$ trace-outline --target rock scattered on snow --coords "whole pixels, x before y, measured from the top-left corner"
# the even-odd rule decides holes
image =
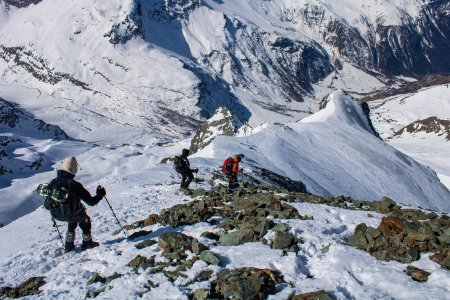
[[[8,287],[10,286],[0,288],[0,298],[3,299],[4,297],[13,298],[19,298],[31,295],[36,295],[40,293],[39,288],[46,283],[45,277],[32,277],[21,283],[18,287]]]
[[[428,279],[429,275],[431,275],[431,273],[418,268],[410,265],[407,268],[405,271],[408,275],[412,277],[413,280],[420,282],[426,282]]]

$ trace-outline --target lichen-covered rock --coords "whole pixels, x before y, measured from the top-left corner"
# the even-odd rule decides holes
[[[319,290],[319,291],[304,293],[295,295],[290,299],[293,300],[331,300],[333,299],[327,292],[323,290]]]
[[[272,245],[272,248],[277,249],[285,249],[290,247],[294,245],[295,239],[294,235],[292,233],[288,232],[276,232],[275,235]]]
[[[185,259],[188,255],[187,251],[197,254],[199,254],[208,248],[196,239],[179,232],[166,232],[159,236],[158,241],[158,245],[163,251],[162,255],[172,260],[181,260]]]
[[[212,252],[208,250],[206,250],[201,252],[199,258],[204,261],[208,263],[209,264],[216,265],[220,265],[220,259]]]
[[[209,295],[209,290],[205,289],[198,289],[194,292],[192,300],[207,300]]]
[[[158,239],[158,246],[163,249],[168,249],[172,250],[177,249],[190,249],[194,238],[188,236],[180,232],[168,232],[161,234]]]
[[[220,237],[219,244],[223,246],[235,246],[243,244],[248,242],[252,242],[254,239],[254,231],[250,229],[243,229],[228,233],[227,233]]]
[[[110,276],[104,277],[98,274],[99,273],[94,273],[89,280],[88,279],[87,285],[90,285],[94,283],[100,282],[101,283],[108,283],[114,280],[123,276],[123,275],[116,272],[115,272]]]
[[[39,288],[46,283],[45,277],[32,277],[21,283],[18,287],[8,287],[10,286],[0,288],[0,299],[7,298],[19,298],[31,295],[36,295],[40,293]]]
[[[136,272],[141,268],[145,270],[145,269],[155,266],[155,263],[154,256],[147,258],[140,255],[138,255],[128,263],[128,267],[129,266]]]
[[[135,246],[137,249],[141,249],[152,246],[153,245],[157,243],[155,240],[151,239],[147,239],[143,241],[135,245]]]
[[[433,254],[430,258],[433,261],[441,265],[441,267],[450,271],[450,248],[447,248],[446,251],[441,252]]]
[[[156,224],[158,221],[158,215],[156,214],[150,214],[143,222],[143,227],[148,226]]]
[[[385,236],[393,236],[398,235],[403,233],[403,222],[401,219],[393,217],[383,217],[381,222],[378,228]]]
[[[410,266],[406,267],[408,268],[404,271],[408,274],[407,275],[411,276],[413,280],[420,282],[425,282],[428,280],[428,276],[432,274],[431,273],[410,265]]]
[[[360,224],[356,227],[354,235],[348,238],[349,245],[368,252],[378,259],[387,261],[394,260],[404,263],[410,263],[420,259],[420,252],[439,252],[430,258],[440,264],[444,268],[450,268],[447,252],[448,254],[449,245],[446,241],[450,223],[445,215],[437,218],[433,215],[418,213],[412,213],[416,216],[411,218],[411,211],[401,212],[396,209],[395,216],[403,216],[406,218],[391,216],[383,217],[381,223],[377,229],[369,227],[365,224]],[[419,219],[427,215],[433,219],[425,220],[414,220],[415,217]]]
[[[373,202],[373,206],[377,212],[382,213],[387,213],[392,211],[395,209],[399,209],[399,207],[396,203],[396,202],[391,199],[387,197],[383,197],[380,201],[376,202]]]
[[[141,230],[136,232],[135,232],[128,237],[129,239],[133,239],[144,236],[151,234],[154,231],[148,230],[150,231],[145,230]]]
[[[265,299],[269,294],[273,294],[276,290],[275,288],[277,283],[281,283],[283,280],[281,276],[269,269],[245,268],[219,273],[218,277],[211,285],[211,298],[230,299]]]

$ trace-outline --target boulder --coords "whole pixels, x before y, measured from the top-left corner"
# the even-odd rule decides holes
[[[127,238],[132,239],[134,239],[140,237],[148,235],[154,232],[150,230],[149,231],[145,230],[141,230],[136,232],[135,232],[128,236],[130,237]]]
[[[389,237],[401,234],[403,233],[403,220],[395,217],[383,217],[381,222],[378,228],[378,230],[382,232],[384,235]]]
[[[420,282],[425,282],[428,280],[428,276],[432,274],[431,273],[418,268],[410,265],[411,266],[407,266],[407,269],[404,271],[408,274],[407,275],[411,276],[413,280]]]
[[[356,226],[354,235],[349,237],[348,242],[348,244],[352,246],[362,250],[369,251],[368,244],[368,242],[366,238],[366,231],[368,227],[365,223],[362,223]]]
[[[144,270],[150,267],[154,267],[155,265],[155,261],[154,256],[147,258],[140,255],[138,255],[128,263],[128,267],[129,266],[136,272],[141,268],[145,269]]]
[[[143,227],[148,226],[156,224],[158,221],[158,215],[156,214],[150,214],[143,222]]]
[[[207,300],[209,295],[209,290],[205,289],[199,289],[195,290],[192,300]]]
[[[226,233],[220,237],[219,244],[223,246],[235,246],[243,244],[248,242],[252,242],[254,239],[254,231],[246,228],[247,229],[243,229],[228,233]]]
[[[275,235],[272,245],[272,248],[275,249],[283,249],[291,247],[294,243],[295,242],[295,238],[293,234],[289,232],[276,232]]]
[[[396,203],[396,202],[391,199],[387,197],[382,197],[382,199],[377,202],[373,202],[373,204],[372,204],[376,212],[385,214],[392,211],[397,208],[399,208]]]
[[[304,293],[295,295],[290,299],[293,300],[331,300],[333,299],[327,292],[323,290],[319,290],[319,291]]]
[[[201,235],[201,237],[203,237],[214,240],[218,241],[220,238],[221,237],[217,234],[212,232],[203,232]]]
[[[430,257],[431,260],[441,265],[441,267],[450,271],[450,251],[447,247],[447,251],[445,252],[436,253],[431,256]]]
[[[170,252],[175,249],[191,249],[191,245],[194,239],[194,238],[188,236],[182,233],[178,232],[168,232],[161,234],[158,238],[158,245],[161,249],[168,250]]]
[[[31,295],[36,295],[40,293],[39,288],[46,283],[45,277],[32,277],[21,283],[18,287],[8,287],[10,286],[0,288],[0,299],[7,298],[19,298]]]
[[[136,248],[138,249],[142,249],[153,245],[157,243],[155,240],[151,239],[147,239],[135,245]]]
[[[276,292],[275,286],[282,281],[281,277],[269,269],[245,268],[223,272],[218,274],[218,278],[211,283],[211,298],[214,299],[218,298],[223,299],[265,299],[268,295]]]
[[[116,272],[114,272],[111,276],[105,277],[102,276],[97,273],[94,273],[89,280],[88,279],[87,285],[91,285],[91,284],[99,282],[105,284],[103,283],[108,283],[114,280],[123,276],[123,275]]]
[[[201,252],[199,258],[209,264],[216,265],[220,265],[220,260],[212,251],[206,250]]]

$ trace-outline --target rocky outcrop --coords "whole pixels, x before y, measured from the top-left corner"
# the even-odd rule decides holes
[[[425,119],[416,121],[395,132],[392,137],[399,136],[406,132],[412,134],[420,132],[424,132],[429,133],[433,132],[439,136],[444,136],[448,142],[450,139],[450,120],[443,120],[436,117],[430,117]]]
[[[280,255],[285,255],[289,252],[298,253],[305,240],[292,230],[286,220],[314,220],[310,217],[303,216],[288,203],[292,201],[318,203],[353,210],[371,211],[386,214],[378,228],[373,228],[363,224],[358,225],[353,236],[347,241],[350,245],[369,252],[378,259],[395,260],[406,263],[417,260],[422,252],[436,252],[430,258],[446,268],[449,260],[450,217],[440,216],[432,212],[415,209],[403,209],[390,198],[384,197],[379,201],[372,202],[357,200],[342,196],[329,198],[283,189],[264,183],[257,185],[250,183],[242,183],[242,189],[231,190],[223,186],[215,186],[209,191],[199,189],[192,192],[193,201],[164,209],[158,214],[151,214],[146,218],[124,227],[136,231],[138,237],[152,234],[156,236],[141,241],[135,245],[139,249],[150,247],[146,252],[154,252],[150,255],[140,254],[127,263],[132,272],[148,275],[158,273],[163,274],[177,286],[187,286],[193,283],[209,281],[189,294],[190,299],[265,299],[279,289],[280,284],[288,285],[277,270],[263,269],[248,267],[231,270],[227,269],[227,259],[215,253],[216,246],[231,247],[251,242],[260,242],[280,251]],[[174,227],[194,224],[205,221],[211,225],[211,231],[202,232],[199,239],[178,231],[171,231],[167,226],[158,237],[158,231],[144,230],[139,228],[158,224]],[[405,271],[413,280],[421,282],[428,280],[429,272],[408,265]],[[293,295],[291,299],[333,299],[325,290]],[[194,265],[198,266],[203,263],[204,269],[192,276],[188,272]],[[107,282],[107,278],[95,274],[90,282]],[[323,255],[330,251],[330,244],[323,246],[320,250]],[[104,288],[91,292],[92,296],[98,295]],[[147,291],[153,287],[149,283]]]
[[[369,94],[361,98],[360,101],[365,102],[376,100],[383,99],[393,96],[404,94],[415,93],[423,88],[435,86],[440,85],[446,85],[450,84],[450,75],[436,74],[438,75],[428,75],[421,79],[413,82],[408,82],[403,84],[397,88],[388,88],[387,90],[377,91]]]
[[[410,263],[420,258],[420,253],[427,252],[431,252],[436,253],[429,258],[440,264],[442,267],[450,270],[450,250],[449,246],[450,238],[450,218],[444,215],[440,217],[433,213],[424,213],[423,211],[410,209],[403,210],[395,208],[388,212],[388,216],[382,218],[380,225],[376,228],[370,227],[363,223],[358,225],[353,236],[349,237],[348,242],[350,245],[362,250],[366,251],[378,259],[387,261],[394,260],[404,263]]]
[[[400,7],[398,8],[399,24],[385,24],[382,14],[374,23],[361,14],[358,27],[354,27],[343,19],[338,16],[326,6],[322,4],[307,4],[302,7],[286,7],[284,19],[295,24],[301,22],[322,36],[324,41],[337,49],[340,55],[345,61],[368,71],[376,70],[387,76],[404,75],[419,78],[431,73],[448,73],[450,69],[450,58],[439,54],[450,50],[448,42],[450,34],[450,23],[447,16],[449,11],[448,2],[444,0],[434,0],[422,5],[418,16],[410,16]]]
[[[195,153],[199,150],[203,149],[213,141],[215,137],[220,135],[233,136],[236,132],[240,125],[240,122],[234,118],[230,110],[225,107],[219,107],[214,114],[210,119],[200,125],[191,141],[190,147],[189,149],[191,154]]]
[[[109,38],[109,42],[114,45],[119,44],[124,44],[134,37],[140,38],[144,38],[144,31],[142,23],[142,10],[140,1],[133,1],[133,6],[125,16],[120,20],[113,24],[111,28],[108,32],[103,36]]]
[[[49,61],[39,56],[32,51],[22,46],[15,47],[11,47],[0,45],[0,59],[2,59],[13,68],[21,68],[38,80],[47,84],[55,85],[63,81],[67,81],[76,86],[84,90],[93,92],[94,93],[100,93],[100,92],[92,90],[88,84],[76,78],[72,75],[67,73],[56,71],[51,65]]]
[[[36,295],[40,293],[39,288],[46,283],[45,277],[31,277],[16,287],[0,287],[0,298],[19,298],[32,295]]]

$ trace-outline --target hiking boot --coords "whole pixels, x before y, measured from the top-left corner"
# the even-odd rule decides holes
[[[99,243],[97,242],[91,241],[93,240],[89,240],[87,241],[83,241],[81,246],[81,250],[83,251],[89,249],[99,246]]]
[[[192,190],[191,190],[187,188],[183,188],[179,190],[185,195],[192,195]]]
[[[69,252],[73,251],[75,248],[75,246],[73,242],[65,242],[65,244],[64,248],[66,253]]]

